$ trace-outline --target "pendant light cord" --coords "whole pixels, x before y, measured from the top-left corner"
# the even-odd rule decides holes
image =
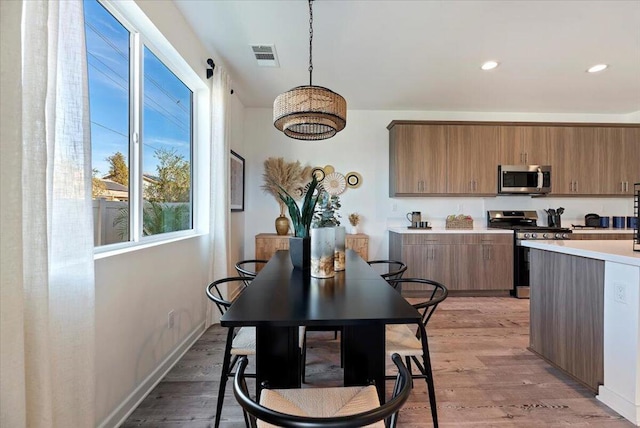
[[[313,26],[312,28],[313,20],[312,0],[309,0],[309,17],[310,15],[309,22],[310,27],[309,30],[309,69],[308,67],[310,81],[309,85],[312,86],[312,74],[313,70],[312,55],[312,50],[313,30]]]

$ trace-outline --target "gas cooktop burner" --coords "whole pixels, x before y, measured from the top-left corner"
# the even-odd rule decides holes
[[[542,239],[551,240],[568,239],[571,232],[570,228],[539,226],[537,224],[537,213],[534,211],[488,211],[488,228],[498,228],[514,230],[516,240],[531,239]]]

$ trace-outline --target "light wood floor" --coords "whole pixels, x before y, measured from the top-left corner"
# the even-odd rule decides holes
[[[629,427],[633,425],[595,399],[592,393],[528,351],[529,301],[510,298],[490,298],[450,297],[438,307],[428,326],[440,425],[444,427],[552,427],[569,426],[592,427]],[[124,423],[123,427],[211,427],[213,423],[226,330],[217,325],[211,327],[157,386]],[[308,342],[307,375],[308,386],[340,385],[342,372],[339,366],[339,344],[330,333],[310,332]],[[423,427],[432,425],[425,382],[417,380],[411,396],[400,414],[398,427]],[[221,427],[244,427],[242,414],[233,396],[231,384],[227,384]]]

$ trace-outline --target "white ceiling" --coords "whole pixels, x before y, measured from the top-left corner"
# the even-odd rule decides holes
[[[640,0],[614,1],[486,1],[315,0],[314,5],[313,84],[328,87],[346,98],[349,109],[467,111],[624,114],[640,110]],[[220,57],[212,59],[225,65],[234,79],[233,87],[245,107],[271,107],[277,94],[296,86],[308,84],[308,5],[306,0],[213,1],[193,0],[174,0],[205,45]],[[280,68],[258,67],[250,48],[251,44],[275,44]],[[480,64],[489,59],[500,61],[500,67],[490,72],[480,71]],[[594,74],[585,73],[586,68],[598,63],[610,64],[609,70]]]

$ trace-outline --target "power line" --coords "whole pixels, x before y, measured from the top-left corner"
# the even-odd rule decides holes
[[[87,26],[110,46],[125,59],[128,60],[128,55],[124,52],[109,39],[103,34],[94,27],[90,22],[86,22]],[[129,34],[131,33],[127,31],[128,35]]]
[[[121,79],[126,83],[128,84],[128,75],[127,78],[126,78],[122,76],[115,70],[101,60],[94,54],[92,52],[88,52],[88,55],[92,57],[106,68],[111,71],[115,75]]]
[[[129,88],[124,86],[123,84],[119,82],[114,79],[108,74],[102,70],[94,64],[89,63],[89,65],[105,76],[115,84],[121,88],[126,92],[124,93],[128,93]]]
[[[126,60],[129,61],[129,57],[121,50],[105,35],[89,22],[85,24],[103,40],[110,46],[121,56]],[[174,99],[171,94],[164,89],[159,83],[147,74],[146,74],[144,79],[148,79],[173,103],[175,104],[185,112],[190,114],[190,112],[185,106],[181,104],[179,99]],[[123,78],[120,75],[108,66],[98,59],[92,54],[97,60],[103,64],[121,78]],[[181,120],[163,107],[160,107],[168,114],[179,120]],[[188,131],[185,123],[181,123],[177,126],[183,126],[182,130]],[[154,101],[159,106],[161,104],[150,96],[149,99]],[[158,112],[164,117],[170,120],[170,119]],[[166,67],[161,61],[160,64]],[[179,80],[176,76],[174,75],[175,78]],[[152,55],[153,53],[149,50]],[[107,74],[103,72],[103,74]]]

